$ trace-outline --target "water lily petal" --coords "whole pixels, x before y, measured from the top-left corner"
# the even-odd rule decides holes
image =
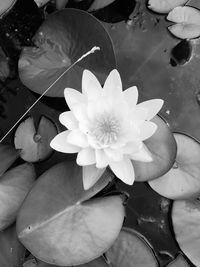
[[[161,99],[151,99],[153,100],[149,100],[141,103],[136,106],[138,108],[143,108],[148,110],[148,113],[146,119],[149,120],[150,120],[159,112],[163,105],[164,101]]]
[[[147,139],[153,135],[157,129],[157,125],[154,123],[150,121],[145,121],[140,127],[140,137],[142,141]]]
[[[135,121],[142,122],[147,118],[148,114],[148,109],[143,107],[137,107],[140,105],[137,105],[136,108],[131,109],[130,112],[130,116],[133,122],[134,125]]]
[[[111,161],[116,161],[114,162],[121,161],[123,159],[123,155],[120,150],[116,149],[109,148],[105,148],[104,150],[106,155],[107,155],[107,156],[110,162]]]
[[[96,167],[99,168],[104,168],[108,166],[109,162],[109,160],[103,149],[97,149],[95,150],[96,162]]]
[[[111,71],[104,84],[103,91],[106,95],[109,95],[113,97],[114,98],[118,93],[122,93],[122,83],[121,78],[119,72],[115,69]]]
[[[71,108],[72,111],[76,119],[81,122],[82,121],[86,121],[88,120],[87,109],[87,105],[84,103],[80,103],[78,104],[74,104]]]
[[[52,141],[50,142],[50,146],[55,150],[60,151],[58,152],[69,153],[75,153],[79,152],[81,148],[77,146],[70,144],[67,142],[67,138],[70,132],[71,131],[67,131],[69,130],[62,132],[54,137]]]
[[[133,160],[145,162],[152,162],[153,158],[152,160],[151,152],[148,149],[144,143],[143,146],[139,151],[139,152],[134,153],[130,155],[130,158]]]
[[[87,190],[93,186],[99,179],[101,177],[105,170],[105,168],[99,169],[101,168],[96,168],[95,164],[91,165],[85,166],[84,165],[82,169],[83,175],[83,186],[85,190]]]
[[[133,166],[130,160],[131,159],[125,158],[122,161],[118,162],[113,162],[109,163],[109,165],[111,169],[117,177],[125,183],[131,185],[132,185],[135,179],[135,175]]]
[[[134,87],[131,87],[127,89],[123,92],[123,95],[125,100],[129,106],[131,108],[132,108],[137,104],[138,98],[138,90],[136,86],[132,86]]]
[[[127,143],[127,144],[120,148],[120,151],[124,154],[132,154],[137,152],[141,149],[143,145],[142,141],[138,141],[140,140],[136,141],[132,141]]]
[[[68,111],[61,113],[59,117],[59,119],[60,123],[64,125],[64,126],[70,130],[76,129],[78,126],[78,122],[74,115],[73,115],[72,111]]]
[[[74,104],[76,104],[81,103],[86,101],[86,100],[85,96],[78,91],[74,89],[70,88],[65,88],[64,93],[64,95],[66,102],[70,109],[71,109]]]
[[[82,78],[82,93],[86,96],[89,101],[98,98],[102,90],[102,89],[101,85],[96,77],[93,73],[88,70],[84,70]]]
[[[96,161],[94,149],[93,149],[89,147],[83,149],[78,153],[76,161],[78,165],[83,166],[87,165],[91,165],[95,163]]]
[[[85,148],[86,147],[88,146],[87,136],[78,129],[77,129],[70,131],[70,132],[67,137],[67,142],[73,145],[74,145]]]

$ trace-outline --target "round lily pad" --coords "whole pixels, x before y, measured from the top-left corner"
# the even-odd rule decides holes
[[[177,200],[173,203],[172,212],[172,221],[176,239],[180,247],[185,254],[195,266],[200,266],[200,256],[199,252],[200,242],[200,223],[199,225],[200,217],[200,201],[198,200],[189,200],[185,201]]]
[[[111,70],[116,67],[114,51],[111,40],[107,32],[100,22],[91,15],[84,11],[67,8],[50,14],[38,30],[33,39],[36,47],[25,47],[19,59],[19,76],[22,82],[31,90],[37,93],[42,94],[48,87],[52,85],[61,74],[77,60],[95,46],[100,47],[100,51],[95,52],[79,62],[54,84],[46,94],[47,96],[58,97],[63,97],[65,87],[71,87],[80,90],[81,88],[82,71],[86,68],[90,70],[103,82]]]
[[[157,179],[148,182],[152,189],[161,195],[166,197],[170,199],[182,199],[196,197],[200,195],[200,144],[198,141],[187,135],[179,133],[175,133],[174,135],[177,145],[177,154],[175,162],[173,167],[165,174],[161,177]]]
[[[135,231],[129,228],[123,228],[114,244],[108,251],[106,255],[109,261],[111,262],[112,266],[119,267],[147,267],[145,266],[152,267],[158,267],[158,263],[149,244]]]
[[[20,149],[20,154],[21,158],[28,162],[37,162],[46,159],[53,151],[49,144],[51,140],[55,137],[57,133],[57,129],[56,126],[51,120],[44,116],[42,116],[39,121],[37,131],[34,124],[34,120],[32,117],[28,117],[27,119],[20,123],[15,133],[14,143],[16,149]]]
[[[19,239],[28,250],[37,258],[45,262],[56,265],[67,266],[82,264],[91,261],[105,253],[114,242],[120,232],[124,218],[123,196],[119,195],[115,195],[89,199],[104,187],[108,178],[103,184],[101,179],[92,187],[88,190],[83,190],[82,173],[82,168],[73,162],[64,162],[56,165],[42,175],[37,181],[24,202],[19,212],[17,220],[17,231]]]

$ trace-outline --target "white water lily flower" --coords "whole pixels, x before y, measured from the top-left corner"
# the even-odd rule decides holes
[[[163,104],[163,100],[159,99],[154,99],[137,104],[138,98],[138,89],[134,86],[122,92],[122,84],[120,76],[117,70],[111,71],[102,88],[96,77],[89,70],[84,70],[82,80],[82,93],[70,88],[66,88],[64,92],[65,98],[70,110],[61,114],[59,120],[68,130],[57,135],[51,142],[51,147],[58,151],[66,153],[78,153],[77,158],[77,164],[84,167],[83,176],[83,184],[85,189],[89,188],[95,183],[99,176],[95,175],[92,176],[87,174],[99,169],[104,170],[108,165],[117,177],[127,184],[132,185],[135,177],[134,172],[134,168],[131,160],[147,162],[152,161],[151,153],[143,142],[154,134],[157,128],[156,124],[150,121],[159,111]]]

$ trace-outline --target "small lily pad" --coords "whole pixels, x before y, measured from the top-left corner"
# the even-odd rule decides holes
[[[57,129],[54,123],[49,119],[44,116],[42,116],[39,122],[37,130],[36,130],[33,117],[29,117],[19,125],[15,133],[14,144],[15,142],[15,147],[16,149],[20,149],[21,153],[20,154],[21,158],[28,162],[37,162],[46,159],[53,151],[49,144],[51,140],[55,137],[57,133]]]
[[[200,144],[198,141],[187,135],[179,133],[175,133],[174,135],[177,145],[177,154],[175,162],[173,167],[165,174],[161,177],[155,180],[149,181],[149,184],[152,188],[154,190],[161,195],[170,199],[182,199],[196,197],[200,195]]]
[[[173,228],[175,233],[176,239],[181,249],[190,260],[196,267],[200,266],[200,256],[199,252],[200,242],[200,223],[199,225],[200,217],[200,201],[198,200],[192,200],[184,201],[178,200],[173,203],[172,212],[172,218]]]
[[[187,39],[196,38],[200,36],[200,10],[196,8],[188,6],[183,6],[185,7],[177,7],[172,10],[167,16],[167,20],[177,23],[173,25],[168,27],[169,31],[174,35],[179,38],[183,39]]]
[[[114,244],[113,245],[108,251],[106,254],[107,258],[111,262],[112,266],[119,267],[147,267],[145,266],[152,267],[158,267],[158,263],[149,244],[143,239],[142,238],[140,234],[133,230],[129,228],[123,228]]]
[[[89,199],[106,186],[109,181],[108,176],[102,184],[103,177],[92,187],[88,190],[83,190],[82,173],[82,168],[73,162],[64,162],[56,165],[46,172],[39,178],[23,203],[18,215],[17,222],[17,231],[19,239],[30,252],[37,258],[47,263],[64,266],[68,266],[82,264],[89,262],[102,255],[113,244],[121,229],[124,218],[124,212],[123,199],[122,195],[115,195]]]
[[[159,116],[155,116],[152,120],[158,127],[156,131],[153,136],[146,140],[144,142],[150,151],[152,155],[153,161],[148,163],[136,161],[132,161],[135,170],[136,180],[140,182],[149,180],[154,179],[159,177],[168,171],[173,165],[175,160],[176,154],[176,142],[170,129],[166,123]]]
[[[148,8],[155,12],[160,13],[167,13],[176,7],[179,6],[185,5],[188,1],[189,0],[149,0],[148,3]]]

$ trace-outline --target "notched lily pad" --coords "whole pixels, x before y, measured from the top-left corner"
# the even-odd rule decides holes
[[[154,190],[161,195],[170,199],[181,199],[192,198],[196,197],[200,195],[200,144],[198,141],[187,135],[179,133],[175,133],[174,135],[177,145],[177,154],[175,162],[173,167],[165,174],[161,177],[157,179],[150,181],[149,184],[152,188]]]
[[[151,120],[158,126],[157,130],[152,137],[144,141],[144,142],[150,151],[152,155],[153,161],[147,163],[136,161],[132,161],[135,171],[136,181],[145,181],[157,178],[167,172],[173,165],[175,160],[176,154],[176,142],[167,124],[158,115]]]
[[[55,137],[57,133],[57,129],[56,126],[51,120],[44,116],[43,115],[40,119],[37,130],[36,130],[33,117],[29,117],[19,125],[15,133],[14,143],[16,148],[16,149],[20,149],[20,154],[21,158],[28,162],[37,162],[46,159],[53,151],[49,144],[51,140]]]
[[[32,254],[39,259],[48,263],[64,266],[76,265],[86,263],[102,255],[113,243],[117,237],[123,224],[124,216],[123,198],[117,195],[100,198],[89,199],[106,186],[109,181],[108,176],[103,184],[101,178],[93,187],[86,191],[83,189],[82,176],[82,169],[74,162],[64,162],[53,167],[42,175],[37,181],[24,202],[18,215],[17,222],[17,231],[19,239]]]
[[[91,15],[83,11],[69,8],[61,10],[49,15],[45,21],[38,30],[33,39],[36,47],[25,47],[19,59],[19,75],[22,82],[31,90],[40,94],[41,94],[74,62],[93,47],[98,46],[101,50],[96,52],[82,60],[66,73],[46,94],[47,96],[58,97],[63,97],[64,93],[64,88],[71,87],[80,90],[81,84],[82,73],[85,68],[90,70],[103,82],[110,71],[116,67],[114,51],[110,37],[100,22]]]
[[[167,13],[176,7],[179,6],[185,5],[188,1],[189,0],[149,0],[148,3],[148,8],[153,11],[159,13]]]
[[[185,7],[177,7],[172,10],[167,16],[167,20],[177,23],[173,25],[168,27],[169,31],[174,35],[179,38],[183,39],[187,39],[196,38],[200,36],[200,10],[196,8],[188,6],[183,6]]]
[[[129,228],[123,228],[114,244],[113,245],[108,251],[106,255],[108,259],[111,263],[112,265],[110,266],[121,267],[133,267],[131,266],[138,267],[158,267],[158,263],[153,253],[152,249],[147,242],[143,239],[142,238],[140,234],[133,230]]]

